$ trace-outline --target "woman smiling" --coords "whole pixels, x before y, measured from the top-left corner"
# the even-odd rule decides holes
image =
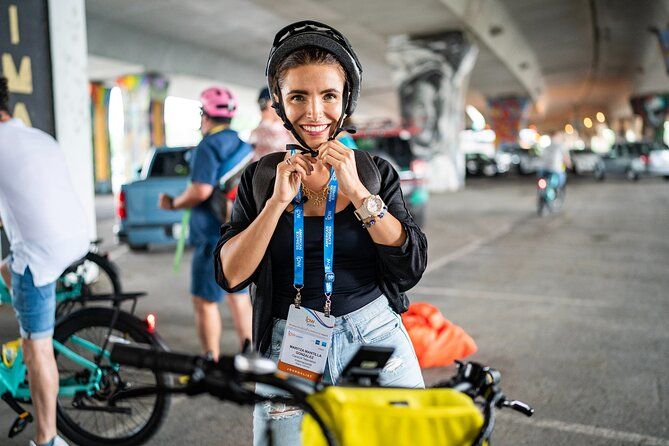
[[[253,333],[255,347],[264,355],[277,362],[281,370],[315,381],[336,382],[344,367],[361,345],[391,346],[396,350],[380,377],[381,384],[398,387],[423,387],[423,380],[413,348],[399,316],[409,306],[404,292],[416,284],[424,271],[427,260],[427,240],[407,211],[401,192],[398,173],[383,159],[349,149],[335,139],[343,122],[355,109],[361,85],[362,68],[347,39],[329,26],[315,22],[298,22],[283,29],[276,35],[267,66],[268,83],[277,112],[300,145],[285,154],[270,154],[248,167],[242,178],[230,223],[224,226],[215,256],[217,279],[221,286],[231,292],[253,284]],[[274,444],[285,445],[299,444],[301,412],[295,408],[270,403],[257,406],[254,412],[254,444],[264,444],[267,421],[272,420]]]

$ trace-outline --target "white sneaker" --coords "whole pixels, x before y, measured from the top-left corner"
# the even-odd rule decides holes
[[[53,446],[69,446],[67,442],[59,436],[57,434],[53,441]],[[35,442],[31,440],[29,444],[29,446],[38,446]]]

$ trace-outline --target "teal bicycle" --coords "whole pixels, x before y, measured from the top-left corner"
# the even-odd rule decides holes
[[[145,442],[158,430],[168,411],[170,399],[168,394],[149,395],[116,402],[113,396],[137,387],[171,384],[171,376],[165,373],[142,370],[121,365],[110,359],[109,350],[113,344],[150,346],[159,350],[167,350],[165,343],[155,331],[155,316],[150,315],[144,321],[120,308],[124,302],[132,301],[133,313],[137,299],[145,293],[116,293],[97,295],[85,291],[89,285],[83,280],[64,283],[59,290],[59,305],[67,302],[66,312],[58,318],[54,331],[53,342],[59,374],[59,390],[57,406],[57,425],[60,432],[74,443],[86,446],[101,445],[136,445]],[[7,434],[12,437],[23,431],[32,420],[32,416],[22,405],[31,401],[26,367],[24,363],[20,339],[2,345],[0,368],[0,396],[18,415]],[[92,306],[70,311],[78,303],[85,305],[96,300],[111,302],[111,307]],[[0,277],[0,299],[4,302],[11,302],[9,291]],[[75,271],[68,268],[64,276]],[[73,293],[78,287],[79,293]]]

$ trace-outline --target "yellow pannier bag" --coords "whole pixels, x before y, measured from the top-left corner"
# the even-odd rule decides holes
[[[482,414],[469,397],[452,389],[411,389],[338,387],[331,386],[320,392],[310,395],[307,400],[323,420],[340,446],[420,446],[471,445],[481,429],[483,422]],[[326,440],[320,428],[311,415],[305,415],[302,426],[302,446],[327,446]]]

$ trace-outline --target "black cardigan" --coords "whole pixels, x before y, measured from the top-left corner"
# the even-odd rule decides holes
[[[387,161],[375,156],[373,159],[379,170],[381,177],[381,186],[379,194],[388,207],[388,211],[401,222],[407,235],[405,243],[400,248],[376,244],[378,260],[377,265],[377,276],[380,289],[388,299],[391,306],[396,312],[401,313],[407,310],[409,302],[405,292],[417,284],[427,266],[427,240],[425,235],[413,220],[406,207],[400,187],[399,175]],[[251,295],[253,302],[253,337],[256,350],[265,353],[271,343],[272,321],[272,269],[270,256],[267,252],[256,270],[250,277],[235,287],[230,287],[223,273],[220,257],[221,248],[229,240],[247,228],[259,213],[254,202],[252,183],[257,161],[247,167],[241,177],[237,198],[234,204],[230,221],[221,227],[221,235],[214,254],[216,277],[218,284],[228,292],[238,292],[251,284]],[[266,200],[270,197],[273,191],[274,179],[267,186]]]

